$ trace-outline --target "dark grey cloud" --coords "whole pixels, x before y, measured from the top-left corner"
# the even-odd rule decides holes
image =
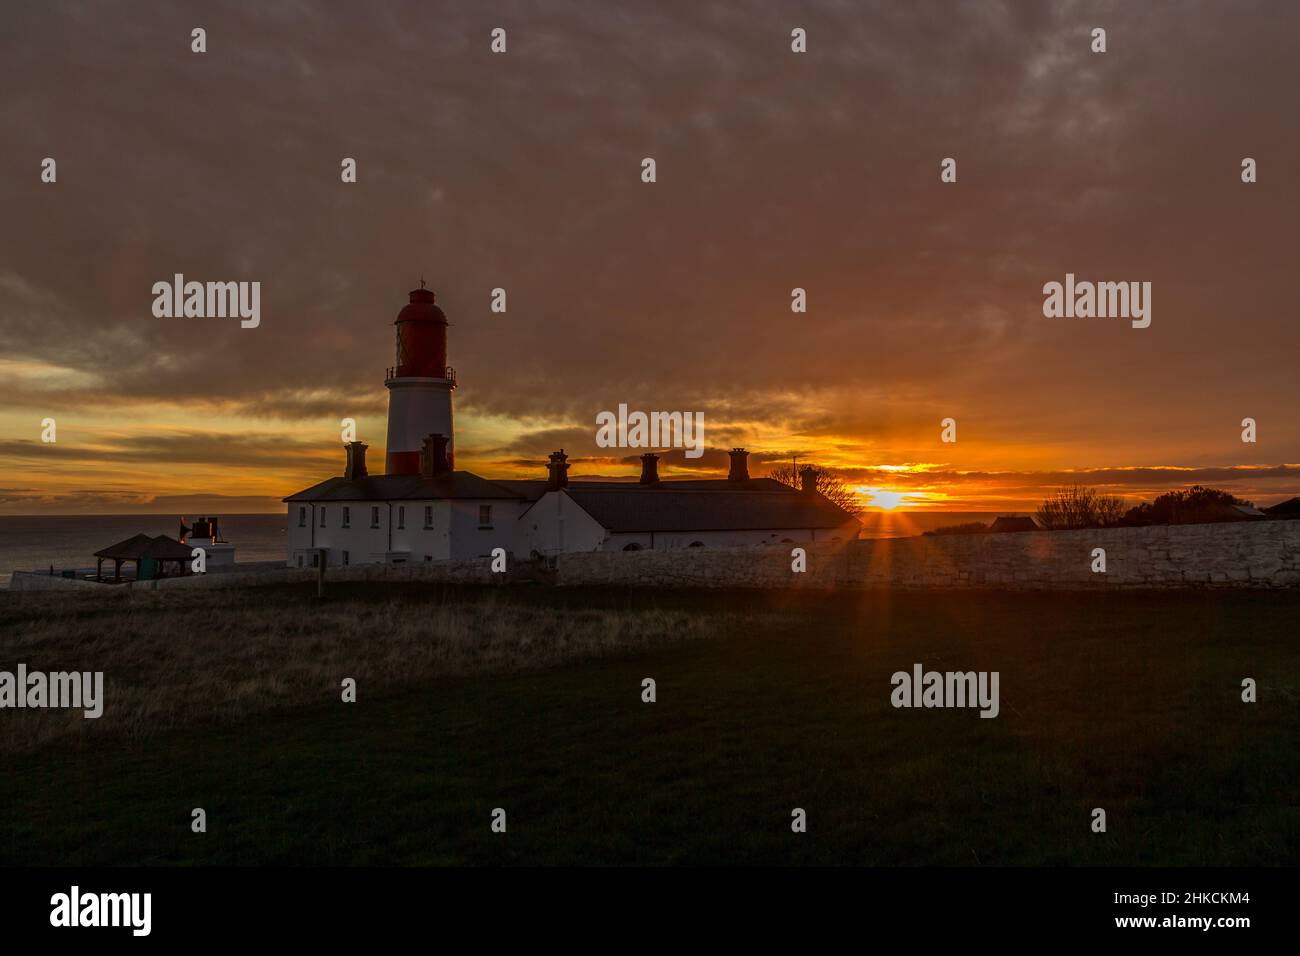
[[[342,460],[341,442],[328,447],[321,441],[311,441],[289,434],[241,435],[222,432],[193,430],[148,434],[120,435],[93,441],[61,441],[49,444],[30,440],[0,440],[0,458],[15,464],[49,466],[76,464],[110,465],[135,464],[154,465],[159,462],[209,465],[215,468],[250,467],[273,468],[291,461],[298,463],[312,459],[333,464]]]
[[[731,409],[828,435],[926,425],[939,406],[1031,435],[1124,439],[1187,429],[1190,449],[1209,422],[1253,414],[1268,423],[1273,460],[1300,460],[1292,250],[1300,165],[1298,9],[1281,3],[770,3],[79,3],[7,4],[0,12],[0,209],[0,355],[67,368],[80,384],[24,388],[52,409],[126,400],[225,403],[227,410],[288,418],[380,412],[394,316],[421,273],[431,281],[450,317],[461,411],[584,422],[622,400],[642,407]],[[1154,282],[1153,328],[1043,320],[1040,286],[1065,273]],[[263,282],[263,327],[245,331],[229,320],[157,320],[149,313],[151,283],[173,275]],[[856,397],[827,413],[773,396],[827,386]],[[1243,188],[1236,173],[1243,154],[1260,159],[1261,183]],[[497,25],[509,30],[510,53],[493,57],[487,35]],[[958,157],[959,184],[939,186],[938,161]],[[810,314],[788,312],[791,287],[809,289]],[[1088,30],[1107,27],[1110,52],[1088,53]],[[791,27],[807,28],[811,53],[789,54]],[[489,313],[489,289],[509,289],[508,315]],[[638,183],[641,157],[658,159],[659,184]],[[342,156],[361,164],[356,187],[338,182]],[[58,158],[59,184],[38,183],[43,156]],[[189,53],[191,27],[207,28],[209,53]]]

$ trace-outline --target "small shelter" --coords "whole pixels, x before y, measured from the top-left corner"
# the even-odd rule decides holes
[[[164,535],[153,537],[143,534],[137,534],[130,538],[95,553],[97,560],[96,580],[102,581],[102,566],[104,559],[115,561],[113,583],[120,583],[122,565],[128,561],[135,562],[137,579],[153,578],[152,569],[157,568],[160,576],[165,576],[166,562],[177,561],[177,574],[184,574],[185,563],[191,559],[191,548]]]

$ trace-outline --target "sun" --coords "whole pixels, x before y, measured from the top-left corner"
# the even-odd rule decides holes
[[[867,503],[869,507],[885,510],[893,510],[903,503],[905,498],[905,493],[870,487],[858,487],[858,492],[867,498]]]

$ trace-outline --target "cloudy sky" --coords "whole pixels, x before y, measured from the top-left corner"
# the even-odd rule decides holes
[[[273,510],[284,496],[341,470],[339,419],[352,416],[381,461],[393,319],[423,275],[450,318],[450,360],[457,370],[457,465],[491,477],[543,476],[545,454],[565,446],[579,475],[633,475],[632,458],[595,447],[595,413],[616,407],[705,412],[708,452],[699,462],[668,454],[667,476],[720,469],[732,444],[755,450],[755,468],[793,456],[834,467],[878,502],[973,511],[1031,507],[1056,485],[1078,479],[1136,499],[1201,481],[1267,504],[1300,492],[1300,303],[1294,247],[1300,212],[1300,8],[1288,3],[809,2],[422,2],[22,3],[0,8],[0,447],[0,513]],[[262,282],[261,326],[242,330],[235,319],[154,318],[152,284],[172,277]],[[1152,282],[1152,323],[1043,317],[1043,283],[1079,279]],[[942,158],[957,159],[958,182],[940,183]],[[1242,158],[1257,159],[1259,182],[1241,183]],[[508,312],[489,311],[492,288],[508,290]],[[357,159],[358,183],[341,183],[342,158]],[[807,289],[808,313],[791,313],[792,288]],[[1258,443],[1241,442],[1242,418],[1258,421]],[[957,419],[957,443],[939,441],[943,418]],[[808,53],[790,52],[793,28],[807,30]],[[658,182],[641,183],[642,158],[656,159]],[[489,50],[494,27],[506,29],[508,53]],[[1107,29],[1107,53],[1091,53],[1093,28]],[[193,28],[206,29],[207,53],[190,52]],[[41,182],[43,158],[57,160],[57,183]],[[40,441],[45,417],[57,420],[57,442]]]

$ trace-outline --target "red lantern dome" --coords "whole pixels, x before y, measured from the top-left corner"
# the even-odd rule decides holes
[[[435,303],[435,293],[425,287],[422,280],[420,289],[411,290],[409,304],[402,309],[396,319],[396,367],[392,374],[396,377],[418,377],[447,378],[447,320],[445,314]]]

